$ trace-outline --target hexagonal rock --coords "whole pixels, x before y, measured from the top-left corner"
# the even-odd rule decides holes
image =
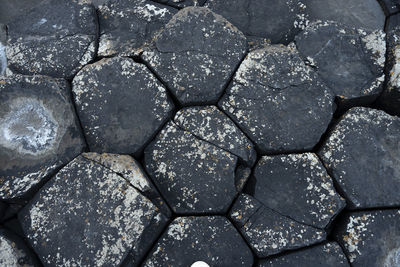
[[[345,201],[336,192],[330,177],[316,155],[312,153],[305,153],[303,154],[294,154],[269,157],[265,156],[258,162],[252,177],[250,178],[249,183],[252,193],[251,195],[267,207],[298,222],[320,228],[325,228],[341,210],[345,205]]]
[[[143,49],[161,29],[172,17],[177,11],[173,8],[165,6],[146,0],[128,0],[126,1],[112,0],[99,7],[98,11],[99,15],[100,35],[98,54],[100,56],[111,56],[117,54],[125,56],[131,56],[138,55]]]
[[[225,0],[208,0],[204,6],[207,7],[226,18],[228,20],[246,35],[267,38],[273,43],[289,43],[300,30],[305,27],[308,23],[306,12],[306,6],[303,1],[296,0],[278,1],[241,0],[223,1]]]
[[[288,47],[276,45],[250,52],[239,68],[234,77],[233,81],[218,104],[246,134],[255,144],[261,153],[271,153],[310,150],[316,145],[325,131],[331,119],[334,110],[333,97],[329,90],[318,78],[314,71],[307,67],[298,55],[296,50],[292,46]]]
[[[235,181],[235,172],[238,160],[236,156],[210,143],[197,138],[190,133],[181,129],[171,120],[153,141],[145,150],[145,164],[147,171],[159,190],[174,212],[181,214],[194,213],[221,213],[226,212],[237,192]]]
[[[95,55],[97,34],[96,13],[92,5],[84,4],[79,1],[63,0],[46,0],[22,16],[20,16],[13,22],[8,25],[8,37],[7,55],[9,67],[12,71],[24,74],[41,74],[56,77],[71,77],[83,66],[93,59]]]
[[[45,266],[116,266],[120,264],[132,249],[134,253],[144,254],[143,247],[148,248],[163,228],[167,220],[151,202],[132,186],[123,177],[95,162],[80,156],[71,162],[46,184],[25,208],[20,212],[19,217],[24,232],[33,248]],[[154,233],[153,239],[144,238],[149,230]]]
[[[400,174],[400,140],[398,136],[400,129],[400,118],[389,115],[382,111],[366,108],[357,107],[349,110],[341,119],[335,127],[323,145],[319,154],[324,163],[329,170],[343,192],[343,195],[347,200],[349,208],[362,208],[400,206],[400,182],[399,178]]]
[[[213,216],[211,217],[179,217],[174,220],[163,234],[158,242],[150,253],[144,265],[145,267],[166,266],[190,266],[195,262],[202,261],[212,266],[252,266],[253,262],[253,257],[251,252],[247,245],[233,226],[226,218],[219,216]]]
[[[306,0],[307,12],[310,21],[320,20],[325,21],[335,21],[351,27],[375,30],[383,30],[385,23],[385,15],[378,1],[374,0],[354,0],[350,1],[342,0],[325,1],[313,0]]]
[[[75,77],[73,81],[73,93],[79,116],[91,151],[127,154],[131,153],[138,154],[142,151],[144,145],[148,142],[171,115],[173,104],[169,99],[163,86],[144,65],[136,63],[128,58],[115,57],[103,59],[93,64],[85,66]]]
[[[244,56],[247,49],[247,43],[244,35],[225,19],[206,8],[198,7],[188,7],[179,11],[168,23],[165,28],[157,37],[152,48],[142,54],[142,58],[152,68],[180,102],[184,105],[195,104],[215,103],[222,93],[239,63]]]
[[[174,119],[175,123],[184,130],[189,132],[198,138],[214,145],[238,157],[245,164],[250,167],[254,165],[257,156],[253,144],[241,131],[234,123],[234,122],[215,106],[205,106],[200,107],[195,107],[185,108],[178,111]]]
[[[342,250],[340,246],[335,242],[330,242],[323,245],[316,246],[284,255],[273,259],[268,259],[260,260],[257,266],[260,267],[307,267],[312,266],[314,267],[319,266],[323,267],[350,266],[347,259]]]
[[[386,266],[399,266],[400,262],[400,210],[390,210],[358,212],[350,213],[345,216],[341,222],[339,222],[335,233],[335,237],[342,247],[352,266],[356,267],[367,266],[375,267]]]
[[[0,265],[6,267],[13,267],[11,266],[20,267],[28,267],[39,266],[37,261],[32,257],[32,253],[28,249],[22,240],[15,235],[8,231],[0,228]]]
[[[153,1],[168,5],[178,8],[181,8],[191,6],[203,6],[204,4],[207,0],[155,0]]]
[[[310,66],[314,67],[321,78],[329,87],[338,98],[339,102],[344,105],[355,105],[366,104],[374,101],[381,92],[384,79],[384,75],[383,70],[385,62],[386,45],[385,38],[385,33],[381,30],[370,32],[359,29],[352,28],[333,22],[322,22],[318,21],[309,25],[303,32],[296,36],[296,44],[301,56]]]
[[[69,94],[69,89],[66,82],[62,80],[54,80],[50,78],[41,76],[16,76],[0,79],[0,128],[0,199],[9,199],[21,197],[31,189],[41,182],[59,167],[67,163],[79,154],[85,145]]]
[[[245,194],[240,194],[234,204],[229,215],[233,222],[240,231],[258,257],[263,258],[287,250],[308,246],[323,241],[327,234],[322,230],[298,222],[282,215],[265,206],[260,202],[254,198]]]

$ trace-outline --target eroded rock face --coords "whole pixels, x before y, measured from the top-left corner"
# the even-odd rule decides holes
[[[143,247],[148,248],[154,240],[144,238],[144,233],[150,229],[155,234],[154,239],[164,226],[166,219],[153,204],[121,176],[110,169],[84,157],[80,156],[61,169],[55,177],[46,184],[25,208],[20,212],[19,217],[24,231],[31,245],[45,266],[51,266],[117,266],[123,261],[131,250],[135,253],[143,255]]]
[[[351,28],[334,22],[322,22],[318,21],[309,25],[306,29],[295,38],[297,47],[302,57],[310,66],[314,67],[321,78],[333,92],[337,97],[340,103],[345,106],[348,105],[365,104],[370,103],[375,100],[381,91],[385,76],[383,72],[385,61],[386,46],[385,39],[385,33],[381,30],[370,32],[360,29]]]
[[[142,151],[144,145],[148,142],[171,115],[173,104],[169,99],[164,87],[151,73],[144,65],[136,63],[128,58],[116,57],[111,59],[107,58],[93,64],[85,66],[75,77],[73,81],[73,93],[76,106],[90,150],[96,152],[105,152],[126,154],[131,153],[137,155]]]
[[[215,103],[221,95],[229,80],[247,50],[247,44],[245,36],[235,27],[225,19],[206,8],[198,7],[187,7],[178,12],[168,23],[165,28],[157,37],[152,48],[144,52],[142,57],[172,92],[182,105],[202,103]]]
[[[33,258],[31,253],[20,238],[8,231],[0,228],[0,265],[7,267],[29,267],[38,266],[38,262]]]
[[[366,108],[357,107],[349,110],[340,120],[331,133],[322,148],[319,154],[327,168],[329,169],[342,190],[350,208],[365,208],[398,206],[400,203],[400,196],[398,193],[400,189],[400,139],[397,137],[400,130],[400,118],[391,116],[382,111]]]
[[[0,199],[7,199],[17,198],[22,196],[62,165],[66,164],[80,153],[85,145],[78,122],[75,116],[66,82],[62,80],[55,80],[41,76],[12,76],[14,77],[0,79],[0,124]]]
[[[322,230],[295,221],[278,213],[267,207],[254,198],[246,194],[240,194],[234,204],[229,215],[233,222],[240,231],[258,257],[263,258],[283,251],[311,245],[323,241],[327,234]]]
[[[373,267],[384,266],[399,266],[400,262],[400,210],[381,210],[383,211],[357,212],[347,214],[339,225],[335,234],[338,242],[340,243],[352,266],[369,266]]]
[[[8,25],[8,44],[7,51],[8,65],[11,70],[23,74],[41,74],[53,77],[61,77],[68,78],[73,76],[77,71],[94,58],[97,45],[96,42],[97,29],[95,8],[91,5],[85,4],[78,1],[62,0],[47,0],[36,6],[26,14],[17,18]]]
[[[302,150],[310,150],[316,145],[329,124],[334,110],[333,97],[330,91],[319,79],[312,69],[306,66],[299,56],[295,48],[276,45],[250,52],[238,69],[231,84],[218,104],[227,114],[252,140],[261,153],[281,153]]]
[[[341,210],[345,205],[345,201],[336,192],[330,177],[316,155],[312,153],[305,153],[303,154],[293,154],[278,156],[264,157],[258,162],[253,175],[249,182],[253,197],[269,208],[298,222],[320,228],[325,228]]]
[[[155,0],[153,1],[157,2],[175,7],[180,8],[191,6],[202,6],[208,0]]]
[[[286,44],[293,40],[294,36],[303,28],[308,24],[305,1],[293,0],[281,1],[238,0],[227,1],[221,0],[207,0],[205,6],[224,17],[245,34],[249,36],[255,36],[269,39],[273,43],[282,43]]]
[[[111,56],[117,54],[125,56],[133,56],[138,55],[142,51],[144,46],[148,45],[153,38],[178,10],[146,0],[130,0],[126,1],[112,0],[100,6],[98,10],[99,14],[100,36],[98,55],[103,56]]]
[[[202,261],[206,263],[210,266],[252,266],[253,262],[253,257],[249,248],[234,227],[226,218],[219,216],[213,216],[211,217],[179,217],[172,222],[150,253],[144,265],[149,267],[164,266],[189,266],[198,261]]]
[[[314,247],[292,253],[269,260],[269,259],[260,260],[257,266],[260,267],[296,267],[323,266],[327,267],[346,266],[350,266],[347,259],[342,250],[340,246],[335,242],[330,242],[323,245],[319,245]]]

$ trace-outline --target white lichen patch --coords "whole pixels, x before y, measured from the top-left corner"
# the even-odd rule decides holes
[[[389,90],[393,90],[395,88],[400,88],[400,45],[396,45],[393,52],[393,59],[392,59],[394,63],[392,68],[389,72]]]
[[[17,247],[16,243],[10,240],[6,237],[2,235],[0,235],[0,266],[9,267],[31,267],[32,265],[25,263],[24,263],[23,259],[27,256],[25,252],[19,248]]]
[[[371,33],[367,34],[366,35],[364,31],[359,31],[361,35],[365,35],[360,39],[365,43],[366,48],[373,54],[375,61],[377,65],[383,68],[385,64],[386,44],[386,43],[385,39],[386,35],[382,30],[378,30]]]

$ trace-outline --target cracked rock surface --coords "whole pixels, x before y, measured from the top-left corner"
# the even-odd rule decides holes
[[[177,8],[181,8],[191,6],[202,6],[208,0],[155,0],[153,1],[157,2],[175,7]]]

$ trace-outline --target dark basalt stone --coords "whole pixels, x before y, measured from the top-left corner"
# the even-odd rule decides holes
[[[388,16],[386,28],[386,32],[389,32],[396,29],[396,28],[400,27],[400,13],[396,14],[395,14],[389,17]]]
[[[181,8],[191,6],[203,6],[204,4],[207,0],[155,0],[153,1],[168,5],[178,8]]]
[[[163,234],[158,242],[150,253],[144,265],[145,267],[166,266],[189,266],[198,261],[202,261],[206,263],[210,266],[252,266],[253,262],[253,257],[251,252],[247,245],[233,226],[227,219],[221,216],[214,216],[210,217],[179,217],[174,220]]]
[[[278,257],[273,259],[268,259],[260,260],[257,266],[260,267],[309,267],[332,267],[343,266],[350,267],[349,263],[340,246],[335,242],[330,242],[323,245],[316,246],[302,250],[287,254],[287,255]]]
[[[298,222],[320,228],[325,228],[341,210],[345,205],[344,199],[339,196],[336,192],[330,177],[316,155],[312,153],[306,153],[302,154],[292,154],[279,156],[263,157],[257,164],[254,173],[250,179],[249,184],[252,192],[252,196],[269,208]]]
[[[369,266],[373,267],[390,266],[399,266],[400,262],[400,210],[382,210],[378,211],[354,212],[345,215],[336,230],[335,237],[343,249],[349,260],[352,266],[357,267]]]
[[[335,179],[348,203],[349,208],[355,209],[358,208],[387,207],[400,205],[400,182],[399,178],[400,174],[400,140],[398,136],[400,129],[400,118],[391,116],[382,111],[366,108],[357,107],[349,110],[340,120],[328,137],[323,145],[319,154],[322,160],[331,173],[333,178]]]
[[[140,154],[145,144],[150,141],[155,134],[168,119],[172,115],[173,105],[168,97],[164,87],[143,64],[139,64],[128,58],[115,57],[103,59],[93,64],[85,66],[75,77],[73,81],[73,93],[77,109],[90,150],[94,152],[105,152],[125,154],[131,153],[136,155]]]
[[[143,234],[151,227],[155,239],[166,223],[166,218],[149,199],[145,197],[120,175],[109,169],[93,161],[80,156],[61,169],[54,178],[49,181],[20,213],[19,217],[24,231],[31,245],[45,266],[117,266],[123,261],[131,250],[143,257],[146,250],[154,241]],[[136,262],[141,260],[137,257]]]
[[[319,22],[311,23],[302,33],[296,36],[295,41],[300,54],[307,63],[315,69],[318,74],[336,96],[340,104],[344,107],[371,103],[376,99],[382,90],[384,79],[384,75],[383,70],[385,62],[386,43],[385,42],[385,34],[382,30],[378,30],[371,32],[361,29],[352,28],[333,22]]]
[[[23,267],[27,267],[40,266],[39,263],[33,254],[27,247],[22,240],[22,239],[17,236],[9,231],[4,229],[0,229],[0,266],[9,267],[7,266]]]
[[[321,242],[325,239],[326,233],[322,230],[295,221],[278,213],[267,207],[253,197],[242,193],[235,202],[229,214],[233,222],[240,231],[258,257],[263,258],[283,251],[307,246]]]
[[[11,199],[24,196],[30,190],[41,182],[61,166],[67,163],[79,154],[83,149],[85,145],[69,94],[69,89],[65,80],[55,80],[42,76],[15,76],[7,78],[0,79],[0,128],[0,199]]]
[[[331,120],[334,109],[333,96],[329,90],[319,79],[313,70],[304,64],[293,46],[288,47],[276,45],[250,52],[240,66],[226,92],[218,104],[227,114],[246,134],[255,144],[259,151],[264,154],[269,153],[282,153],[286,152],[310,150],[317,144]]]
[[[143,51],[144,46],[148,45],[153,38],[172,17],[178,11],[173,8],[162,5],[146,0],[127,0],[123,1],[117,0],[112,0],[99,7],[98,11],[99,15],[100,36],[98,56],[111,56],[117,54],[125,56],[136,56]]]
[[[208,0],[204,6],[207,7],[226,18],[247,36],[253,36],[267,38],[273,43],[282,43],[286,44],[293,40],[294,36],[309,23],[306,14],[306,5],[301,1],[296,0],[280,1],[276,1],[268,0],[264,1],[254,0],[233,0],[229,1],[219,0]]]
[[[379,1],[382,2],[384,6],[385,7],[388,14],[393,14],[399,12],[400,12],[400,2],[397,0],[383,0]]]
[[[97,33],[96,12],[93,6],[88,4],[84,4],[79,1],[67,0],[47,0],[36,6],[26,14],[17,18],[8,25],[8,44],[7,49],[8,67],[13,71],[23,74],[41,74],[59,78],[71,78],[77,71],[94,58],[97,45],[96,37]]]
[[[143,59],[157,74],[179,101],[182,105],[216,103],[226,86],[235,70],[247,51],[247,42],[244,35],[225,19],[206,8],[198,7],[188,7],[179,11],[168,23],[155,40],[153,46],[142,54]]]

